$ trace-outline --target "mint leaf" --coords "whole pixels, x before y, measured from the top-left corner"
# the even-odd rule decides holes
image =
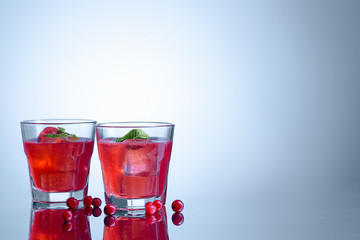
[[[58,134],[48,134],[44,135],[44,137],[55,138],[63,137],[67,137],[69,135],[65,133],[60,133]]]
[[[115,141],[116,142],[121,142],[127,139],[149,139],[149,135],[142,130],[140,129],[132,129],[132,130],[127,133],[127,134],[120,138],[116,138]]]
[[[65,133],[65,129],[61,127],[58,127],[58,133]]]

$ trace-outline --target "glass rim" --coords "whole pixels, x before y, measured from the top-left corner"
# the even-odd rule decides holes
[[[26,120],[19,122],[22,124],[44,125],[56,125],[73,124],[96,124],[97,122],[98,121],[87,119],[35,119],[33,120]]]
[[[142,121],[130,121],[128,122],[108,122],[100,123],[96,124],[95,128],[148,128],[167,127],[173,127],[176,125],[175,124],[167,122],[162,122]]]

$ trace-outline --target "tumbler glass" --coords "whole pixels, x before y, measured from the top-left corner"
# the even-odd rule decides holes
[[[98,151],[101,164],[105,189],[105,198],[107,203],[111,203],[117,206],[117,208],[135,210],[144,208],[146,202],[157,200],[161,200],[165,205],[167,186],[167,179],[170,159],[173,141],[174,124],[159,122],[114,122],[110,123],[96,124],[96,131]]]
[[[70,197],[74,197],[80,201],[87,195],[88,185],[88,179],[90,164],[90,160],[93,152],[95,127],[96,121],[92,120],[72,119],[50,119],[48,120],[27,120],[21,122],[21,128],[25,153],[27,157],[29,169],[32,195],[34,201],[39,202],[64,202]]]

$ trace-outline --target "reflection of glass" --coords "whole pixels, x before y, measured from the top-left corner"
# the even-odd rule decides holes
[[[121,216],[117,216],[115,224],[113,227],[104,227],[104,233],[103,240],[153,240],[167,240],[169,239],[168,235],[166,210],[167,209],[163,208],[158,215],[150,215],[152,216],[144,215],[131,215],[131,213],[127,214],[121,214]],[[148,219],[152,217],[155,219]]]
[[[111,203],[122,209],[143,209],[146,202],[158,199],[165,203],[166,198],[167,180],[172,144],[174,125],[170,123],[138,122],[129,122],[127,123],[105,123],[96,125],[96,131],[98,150],[102,168],[107,203]],[[134,135],[139,134],[139,137],[133,137],[129,139],[130,133]]]
[[[33,206],[31,218],[30,229],[30,240],[46,240],[50,239],[55,240],[70,240],[76,239],[83,240],[87,240],[91,239],[89,223],[86,216],[83,208],[72,210],[75,216],[75,218],[68,223],[63,221],[62,214],[66,208],[67,209],[66,205],[36,204],[36,202]]]
[[[93,151],[94,139],[94,127],[97,121],[87,120],[31,120],[21,122],[22,133],[24,144],[24,148],[28,161],[32,192],[34,201],[45,202],[65,202],[67,198],[72,196],[80,200],[87,194],[90,159]]]

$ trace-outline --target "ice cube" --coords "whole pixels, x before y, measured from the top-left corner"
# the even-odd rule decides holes
[[[126,155],[125,175],[149,176],[151,172],[156,171],[156,165],[157,160],[156,155],[157,149],[155,144],[149,141],[139,141],[135,142],[128,142],[128,149]]]

